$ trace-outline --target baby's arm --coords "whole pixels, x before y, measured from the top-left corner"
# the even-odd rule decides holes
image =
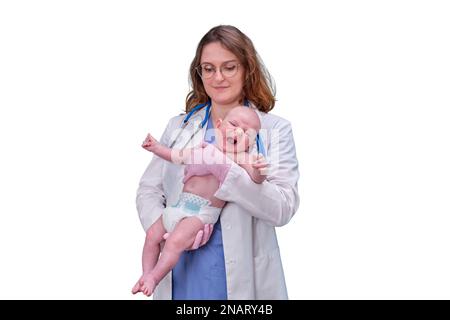
[[[171,149],[160,143],[153,137],[149,134],[148,134],[142,145],[143,148],[151,152],[167,161],[180,164],[181,163],[186,163],[187,160],[192,151],[189,149],[180,150],[178,149]]]
[[[248,161],[238,162],[239,165],[246,170],[250,177],[255,183],[260,184],[267,178],[267,170],[268,164],[265,159],[263,155],[259,154],[258,156],[254,157],[253,161],[250,162],[252,163],[248,163]]]

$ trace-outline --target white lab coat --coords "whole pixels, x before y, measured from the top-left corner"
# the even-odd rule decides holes
[[[214,196],[228,202],[221,214],[221,219],[228,299],[232,300],[243,299],[288,299],[287,292],[275,228],[287,224],[298,209],[299,201],[297,182],[299,177],[295,146],[290,123],[286,120],[274,115],[257,111],[261,121],[260,135],[271,167],[267,180],[260,184],[254,183],[245,170],[236,164],[233,164],[220,188]],[[174,203],[182,190],[183,166],[170,163],[154,155],[152,160],[141,178],[137,194],[137,208],[141,222],[145,230],[160,216],[165,205]],[[206,113],[204,109],[191,116],[190,123],[183,132],[174,147],[182,148]],[[184,115],[179,115],[170,120],[160,141],[166,145],[170,145],[181,125]],[[171,272],[159,284],[154,294],[154,299],[172,299]],[[195,135],[193,143],[198,145],[204,137],[205,129]]]

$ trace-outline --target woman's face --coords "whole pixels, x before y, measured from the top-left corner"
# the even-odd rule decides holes
[[[202,77],[202,81],[206,92],[214,104],[225,105],[234,104],[238,105],[239,101],[242,97],[244,72],[243,67],[238,59],[233,53],[222,46],[220,42],[213,42],[203,47],[200,63],[203,67],[203,70],[217,70],[212,74],[211,78]],[[227,73],[233,73],[231,68],[237,67],[237,71],[234,75],[227,77]]]

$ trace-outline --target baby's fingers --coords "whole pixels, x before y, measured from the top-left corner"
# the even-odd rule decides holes
[[[254,166],[252,167],[256,169],[265,168],[269,166],[269,164],[265,162],[260,162],[262,163],[255,163],[251,166]]]
[[[259,155],[255,157],[253,162],[252,165],[255,168],[259,168],[268,166],[268,164],[266,160],[263,155],[259,154]]]
[[[155,143],[156,143],[156,139],[154,138],[149,134],[148,134],[145,139],[142,146],[146,147],[150,146]]]
[[[259,169],[258,170],[260,175],[267,176],[269,172],[269,168],[268,167],[264,167]]]
[[[152,136],[150,135],[152,134],[147,134],[146,139],[144,140],[149,141],[155,141],[156,139]]]

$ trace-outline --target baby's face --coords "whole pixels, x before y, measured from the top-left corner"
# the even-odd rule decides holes
[[[253,145],[257,134],[260,128],[260,121],[255,111],[246,107],[236,107],[230,111],[223,121],[219,121],[217,127],[221,136],[217,141],[222,144],[220,148],[226,152],[233,153],[248,152]]]

